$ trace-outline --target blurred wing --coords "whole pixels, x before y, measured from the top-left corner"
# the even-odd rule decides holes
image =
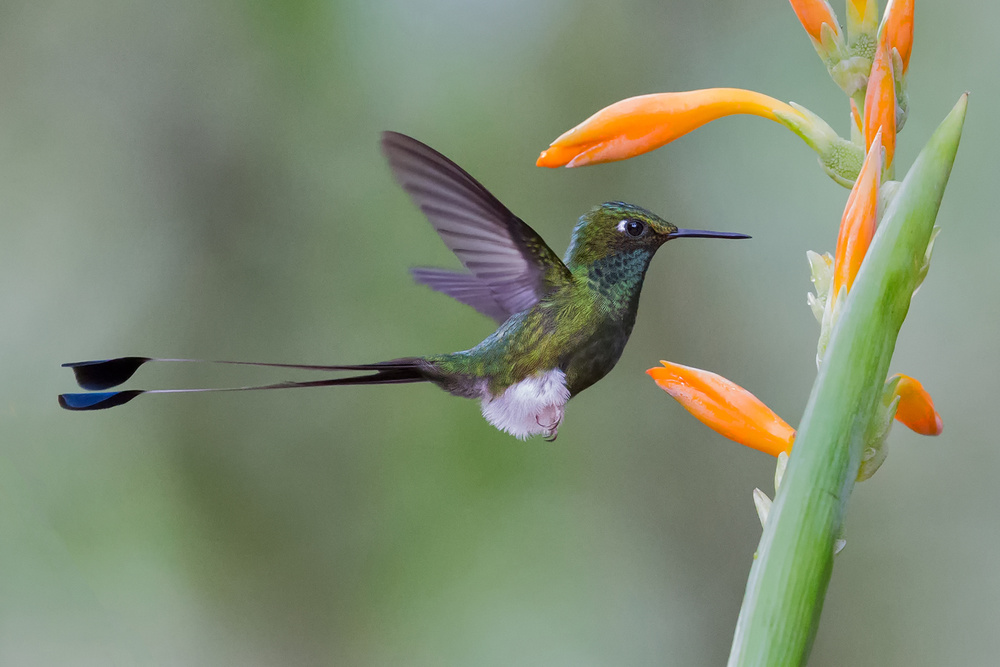
[[[492,294],[498,306],[509,315],[531,307],[548,292],[571,279],[569,271],[558,257],[530,227],[512,213],[483,186],[455,163],[419,141],[396,132],[385,132],[382,136],[382,147],[396,179],[426,215],[443,240],[480,284]],[[452,291],[439,289],[466,303]],[[438,290],[430,281],[425,283]]]
[[[411,274],[416,282],[427,286],[434,290],[445,294],[471,307],[501,324],[508,319],[511,313],[498,302],[492,291],[472,274],[441,269],[420,267],[411,269]]]

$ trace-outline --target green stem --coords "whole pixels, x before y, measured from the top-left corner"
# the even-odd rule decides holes
[[[898,332],[908,308],[959,142],[968,98],[964,94],[922,150],[885,214],[832,335],[826,355],[802,419],[789,465],[773,504],[758,549],[759,558],[753,563],[735,632],[729,665],[801,665],[806,662],[816,631],[832,569],[834,541],[839,534],[861,460],[865,430],[879,400]]]

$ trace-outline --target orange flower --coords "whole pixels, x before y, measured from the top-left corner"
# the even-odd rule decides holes
[[[898,50],[903,64],[903,73],[907,72],[913,39],[914,0],[890,0],[886,7],[880,32],[880,44],[885,44],[887,52],[893,47]]]
[[[646,370],[649,375],[687,410],[705,424],[722,435],[739,443],[775,456],[782,452],[790,452],[796,432],[792,428],[752,394],[717,374],[661,360],[663,366]]]
[[[882,142],[886,152],[886,169],[891,165],[894,153],[896,134],[896,109],[895,86],[891,65],[891,59],[884,44],[880,44],[876,52],[869,77],[864,107],[864,128],[866,143],[866,149],[870,147],[877,132],[882,129]]]
[[[563,166],[573,167],[626,159],[654,150],[715,119],[736,114],[752,114],[780,122],[779,114],[785,117],[805,120],[804,115],[786,103],[753,91],[728,88],[714,88],[701,90],[643,95],[622,100],[603,109],[556,139],[538,158],[536,165],[553,168]]]
[[[829,4],[826,0],[789,0],[792,7],[801,23],[815,44],[821,43],[822,24],[828,24],[835,34],[839,34],[840,28],[837,18]]]
[[[917,433],[924,435],[939,435],[943,429],[943,421],[935,409],[931,397],[918,380],[906,375],[898,374],[894,377],[900,378],[895,390],[900,399],[895,415],[895,419]]]
[[[877,132],[867,154],[858,178],[849,196],[842,219],[837,244],[831,298],[836,299],[842,285],[849,291],[860,267],[875,232],[881,167],[881,135]]]

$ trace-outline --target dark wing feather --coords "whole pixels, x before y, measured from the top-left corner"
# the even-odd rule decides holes
[[[444,269],[420,267],[411,269],[411,274],[416,282],[427,286],[434,290],[445,294],[469,306],[500,323],[504,322],[512,314],[500,305],[490,288],[473,275],[469,273],[452,271]]]
[[[454,162],[417,140],[395,132],[384,132],[382,138],[382,147],[396,179],[426,215],[447,246],[453,251],[475,280],[491,293],[497,305],[497,311],[490,308],[479,294],[471,297],[475,304],[462,299],[454,292],[435,286],[444,284],[433,280],[416,279],[482,311],[490,310],[496,319],[530,308],[551,290],[571,280],[571,275],[560,259],[529,226],[512,213],[483,186]],[[474,290],[473,282],[469,281],[462,285],[463,290]],[[451,281],[461,274],[448,273]]]

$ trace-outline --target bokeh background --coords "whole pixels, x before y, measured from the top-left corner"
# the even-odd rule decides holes
[[[749,495],[756,485],[771,493],[774,459],[724,440],[691,418],[642,373],[662,358],[714,370],[749,388],[795,425],[815,376],[816,325],[804,300],[810,285],[805,250],[832,251],[846,192],[822,174],[811,151],[782,127],[759,118],[727,118],[639,160],[576,170],[540,170],[533,161],[550,140],[604,105],[634,94],[715,86],[743,86],[804,104],[847,133],[846,101],[823,68],[787,3],[554,0],[237,1],[7,0],[0,5],[0,656],[2,664],[705,665],[724,663],[760,528]],[[895,428],[888,462],[851,498],[846,549],[837,560],[811,665],[995,664],[1000,653],[1000,457],[994,432],[1000,351],[998,339],[996,163],[1000,7],[985,3],[919,1],[909,80],[911,111],[896,154],[901,173],[963,91],[973,92],[965,136],[943,207],[933,268],[903,327],[892,368],[919,377],[934,395],[946,426],[936,440]],[[383,128],[413,134],[463,164],[562,253],[577,216],[604,199],[632,200],[683,226],[750,232],[752,242],[683,241],[664,247],[649,272],[633,340],[610,377],[572,401],[556,444],[517,441],[485,425],[475,404],[420,385],[144,398],[114,411],[76,415],[58,409],[54,396],[75,386],[61,362],[130,354],[321,363],[359,362],[468,348],[492,330],[485,317],[409,281],[407,266],[458,264],[391,178],[376,145]],[[181,365],[142,369],[137,386],[202,386],[315,376]]]

